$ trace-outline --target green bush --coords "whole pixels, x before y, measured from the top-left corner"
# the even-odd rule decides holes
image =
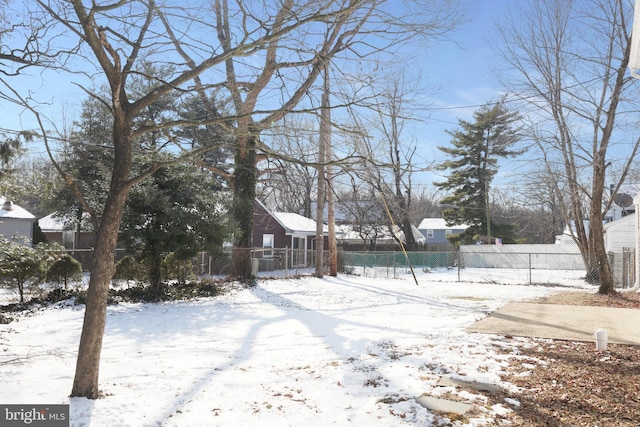
[[[162,275],[165,280],[175,280],[180,284],[186,284],[188,280],[191,280],[195,278],[193,271],[193,267],[191,259],[180,259],[173,253],[171,253],[162,260],[161,267]]]
[[[116,271],[113,279],[127,280],[134,281],[143,281],[146,277],[145,270],[143,266],[135,257],[131,256],[126,256],[117,262],[116,267]]]
[[[20,238],[16,237],[10,240],[3,236],[0,239],[0,282],[3,286],[17,288],[20,296],[20,303],[24,303],[25,292],[38,289],[38,287],[44,280],[48,264],[54,260],[50,255],[50,246],[40,244],[35,247],[31,247],[30,242],[27,242]]]
[[[59,284],[64,284],[64,290],[67,290],[68,281],[81,281],[83,276],[81,263],[66,253],[65,254],[53,262],[53,263],[48,269],[46,275],[47,281]]]

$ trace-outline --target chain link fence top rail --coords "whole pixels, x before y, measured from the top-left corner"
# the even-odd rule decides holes
[[[536,274],[536,270],[549,270],[585,272],[584,261],[582,256],[575,245],[528,245],[471,245],[461,246],[458,251],[424,251],[403,253],[399,251],[371,252],[339,251],[339,263],[342,271],[372,277],[394,277],[409,272],[411,267],[419,271],[455,271],[458,280],[501,281],[505,276],[498,270],[502,269],[519,270],[520,283],[540,283],[543,279]],[[316,254],[314,250],[280,249],[270,249],[252,248],[253,272],[257,275],[290,277],[300,274],[310,274],[314,271]],[[214,257],[204,253],[194,259],[194,273],[198,276],[223,276],[229,273],[230,254]],[[91,256],[91,249],[86,252],[80,251],[69,251],[72,255],[81,258],[85,267]],[[612,253],[613,264],[621,258]],[[626,286],[621,279],[618,286]],[[118,258],[124,255],[119,251]]]
[[[538,245],[490,246],[464,246],[457,252],[409,252],[405,255],[401,252],[342,252],[347,272],[370,277],[396,277],[411,268],[424,271],[455,270],[459,281],[501,282],[514,277],[514,271],[519,283],[549,283],[549,270],[557,270],[559,275],[569,272],[572,280],[584,275],[585,270],[583,258],[575,246],[565,245]],[[544,274],[536,274],[536,271],[545,270]]]

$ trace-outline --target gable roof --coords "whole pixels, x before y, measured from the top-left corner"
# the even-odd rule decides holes
[[[419,230],[425,230],[429,229],[440,230],[464,230],[468,228],[468,225],[463,225],[465,224],[460,225],[448,226],[443,218],[424,218],[418,227]]]
[[[0,197],[0,219],[18,219],[35,220],[35,216],[23,208],[9,201],[2,197]]]
[[[286,235],[295,234],[299,234],[312,235],[316,233],[316,221],[296,213],[282,212],[271,212],[260,200],[256,199],[254,200],[283,227]],[[323,233],[328,233],[328,227],[323,224]]]
[[[70,230],[75,230],[75,226],[73,225],[76,221],[75,218],[72,218],[67,215],[61,216],[58,212],[54,212],[38,220],[38,225],[43,232],[60,232]],[[81,231],[88,231],[92,228],[89,221],[89,214],[85,212],[83,215],[83,219],[81,227]]]
[[[64,231],[64,222],[61,218],[57,217],[55,212],[48,215],[38,220],[38,224],[41,230],[47,232],[60,231]]]
[[[286,234],[298,233],[311,234],[316,233],[316,221],[295,213],[279,212],[272,212],[272,215],[285,230]],[[327,232],[327,226],[323,224],[323,232]]]

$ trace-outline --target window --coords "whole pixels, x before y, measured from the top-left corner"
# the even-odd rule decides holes
[[[449,235],[453,234],[453,230],[451,229],[446,229],[445,231],[445,235]]]
[[[274,257],[273,256],[274,240],[274,235],[272,234],[263,234],[263,257],[268,258]]]
[[[426,237],[429,238],[433,238],[434,236],[434,231],[433,229],[429,229],[428,228]]]

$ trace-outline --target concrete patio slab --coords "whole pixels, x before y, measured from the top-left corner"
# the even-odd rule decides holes
[[[575,341],[595,342],[595,331],[602,328],[607,331],[609,343],[633,345],[640,345],[640,310],[636,309],[584,306],[527,303],[510,303],[477,322],[465,330],[471,332],[528,337],[535,337]]]

